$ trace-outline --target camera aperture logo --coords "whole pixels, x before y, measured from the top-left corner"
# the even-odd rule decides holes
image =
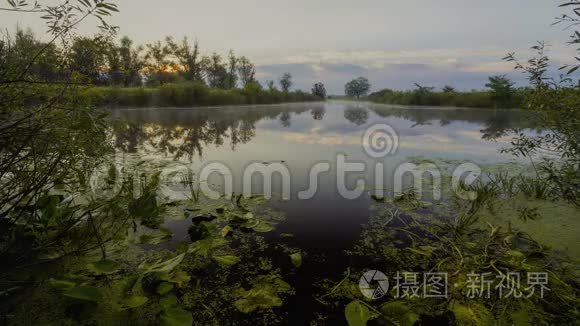
[[[373,300],[379,299],[386,295],[388,291],[389,287],[389,283],[388,279],[386,275],[380,271],[374,270],[369,270],[363,274],[359,281],[359,288],[362,294],[366,297]]]

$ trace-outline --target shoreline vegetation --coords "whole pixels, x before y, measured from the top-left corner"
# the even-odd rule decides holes
[[[243,89],[215,89],[199,83],[184,82],[173,84],[167,84],[156,87],[93,87],[81,91],[81,95],[96,106],[113,108],[126,107],[194,107],[228,105],[240,105],[272,104],[319,101],[324,100],[319,97],[299,90],[286,92],[275,90],[266,90],[256,87],[247,87]]]
[[[463,92],[455,91],[450,92],[440,91],[442,92],[414,90],[398,91],[386,89],[370,94],[366,99],[372,103],[412,106],[440,106],[451,107],[474,108],[497,108],[508,109],[521,108],[527,91],[525,90],[517,90],[507,100],[498,102],[491,91],[476,91]]]

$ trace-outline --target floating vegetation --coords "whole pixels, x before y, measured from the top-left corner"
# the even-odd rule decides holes
[[[492,195],[484,195],[486,205],[472,201],[470,205],[449,205],[441,216],[432,211],[426,215],[413,193],[406,192],[392,201],[375,198],[373,213],[368,224],[364,228],[359,241],[347,254],[353,257],[352,261],[362,263],[352,265],[346,277],[339,281],[328,280],[319,284],[321,296],[319,302],[335,311],[343,306],[345,318],[350,325],[366,325],[368,321],[380,321],[379,324],[404,325],[424,324],[436,320],[463,325],[522,324],[572,324],[576,321],[579,307],[577,277],[578,264],[567,257],[540,244],[527,234],[516,230],[508,222],[503,226],[491,224],[482,218],[471,218],[492,207],[502,198],[495,190]],[[389,280],[406,280],[415,286],[402,292],[400,283],[393,287],[379,300],[370,300],[364,296],[358,287],[358,279],[366,270],[374,268],[385,273]],[[550,289],[541,295],[535,292],[506,297],[506,279],[515,275],[528,275],[542,272],[546,274],[546,287]],[[429,285],[416,277],[440,272],[448,278],[447,295],[443,298],[427,297],[422,294],[430,290]],[[488,275],[487,295],[473,295],[473,275]],[[487,193],[479,188],[478,195]]]

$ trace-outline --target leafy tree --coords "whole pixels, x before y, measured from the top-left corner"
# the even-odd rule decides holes
[[[230,50],[228,57],[228,67],[227,80],[226,85],[227,83],[227,88],[231,89],[236,88],[237,84],[238,77],[237,73],[238,59],[235,55],[233,50]]]
[[[142,55],[144,49],[143,46],[133,47],[133,42],[130,38],[125,36],[120,41],[120,45],[118,49],[121,68],[123,72],[123,82],[124,86],[141,85],[142,80],[141,77],[141,72],[145,67],[146,63]]]
[[[313,95],[320,97],[323,99],[325,99],[327,93],[324,84],[320,82],[319,82],[315,84],[314,84],[312,89],[311,91]]]
[[[94,84],[103,84],[107,79],[104,68],[106,65],[106,44],[102,42],[98,39],[94,39],[85,37],[79,37],[74,39],[69,56],[71,70],[80,74]]]
[[[245,87],[248,83],[255,82],[255,66],[249,59],[244,56],[243,56],[239,58],[238,63],[238,71],[239,77],[243,87]]]
[[[557,82],[546,76],[549,59],[544,52],[544,43],[531,47],[537,51],[537,55],[524,63],[520,63],[512,52],[505,59],[516,64],[516,68],[526,74],[530,83],[534,87],[526,94],[523,107],[535,113],[540,125],[550,132],[529,136],[524,133],[515,131],[517,136],[512,142],[513,147],[506,150],[518,157],[525,157],[529,159],[536,171],[538,177],[543,183],[553,199],[560,200],[567,200],[580,208],[580,94],[570,78],[564,78]],[[550,157],[545,157],[539,164],[534,163],[534,159],[543,153],[550,153]],[[575,6],[574,15],[580,16],[580,2],[576,2]],[[568,75],[574,73],[576,69],[568,69]]]
[[[345,85],[345,93],[346,95],[351,97],[355,97],[358,99],[362,96],[363,96],[367,95],[370,90],[370,83],[367,79],[363,77],[359,77],[359,78],[353,80],[349,82]]]
[[[24,40],[12,40],[8,36],[0,41],[0,135],[0,218],[2,225],[0,229],[0,254],[2,261],[26,265],[27,260],[42,252],[61,253],[83,252],[94,247],[99,232],[86,232],[87,221],[96,219],[99,226],[107,216],[98,210],[104,203],[96,204],[86,196],[88,203],[80,205],[74,201],[64,203],[62,197],[71,195],[78,196],[88,187],[85,173],[99,165],[110,150],[105,124],[104,115],[93,108],[80,96],[77,84],[100,69],[101,58],[92,57],[82,58],[81,43],[93,47],[93,40],[79,39],[72,32],[89,17],[96,17],[99,22],[102,40],[115,33],[117,29],[106,22],[107,17],[117,10],[116,5],[101,0],[72,2],[60,2],[56,5],[47,5],[22,1],[8,1],[9,7],[0,6],[1,12],[10,11],[11,15],[21,13],[41,15],[47,26],[49,37],[47,42],[32,42],[28,44],[28,54],[22,56],[20,45]],[[60,187],[59,195],[49,194],[55,187]],[[5,272],[12,267],[8,263],[3,267]],[[49,65],[48,73],[43,69],[44,65]],[[57,43],[61,44],[60,49],[56,50]],[[16,263],[13,257],[20,257]],[[89,67],[81,67],[84,62]]]
[[[492,96],[496,103],[502,106],[508,103],[512,97],[514,92],[513,85],[515,84],[504,75],[493,76],[489,77],[489,82],[485,86],[491,89]]]
[[[275,82],[272,80],[267,80],[266,82],[266,86],[267,86],[269,91],[275,91],[276,89]]]
[[[108,68],[107,70],[108,74],[108,83],[114,85],[124,85],[124,73],[122,67],[120,53],[119,48],[112,42],[108,42],[106,45],[105,55]]]
[[[164,84],[170,80],[172,72],[176,71],[175,63],[170,60],[169,56],[171,53],[171,49],[160,41],[145,45],[147,50],[145,57],[146,63],[146,68],[148,75],[148,83]]]
[[[225,89],[229,88],[230,83],[228,70],[223,62],[222,58],[218,53],[214,53],[207,59],[207,65],[206,70],[208,82],[208,86],[215,88]]]
[[[293,83],[292,80],[292,75],[289,73],[285,73],[281,78],[279,81],[280,86],[283,92],[289,92],[290,88],[291,88]]]
[[[204,68],[202,58],[199,49],[199,45],[197,41],[195,41],[192,48],[186,36],[179,45],[170,38],[166,38],[167,45],[171,54],[175,57],[184,76],[185,80],[192,81],[200,83],[204,83]]]

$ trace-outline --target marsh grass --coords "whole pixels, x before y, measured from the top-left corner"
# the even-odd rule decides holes
[[[265,90],[255,87],[247,87],[243,89],[220,89],[210,88],[202,84],[190,83],[177,83],[173,84],[167,84],[157,87],[135,87],[131,88],[109,87],[93,87],[85,90],[84,95],[93,103],[100,106],[115,107],[185,107],[231,105],[270,104],[293,102],[321,101],[320,97],[299,91],[289,92],[282,92],[275,90]]]

